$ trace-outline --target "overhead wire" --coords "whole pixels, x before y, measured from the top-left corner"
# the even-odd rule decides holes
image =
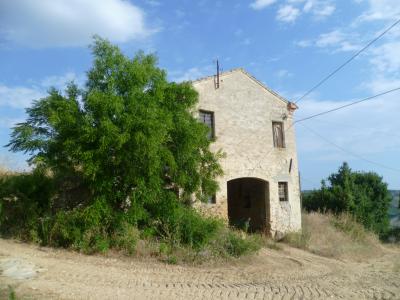
[[[323,140],[327,143],[339,149],[344,152],[353,156],[370,164],[372,164],[380,167],[386,169],[400,173],[400,169],[393,168],[377,162],[367,159],[360,155],[344,148],[329,140],[314,130],[303,124],[299,124],[301,125],[308,130]]]
[[[392,89],[366,98],[349,103],[345,105],[340,106],[332,109],[315,114],[298,120],[295,120],[293,124],[305,121],[319,116],[323,115],[349,107],[363,102],[368,101],[381,96],[400,90],[400,86],[396,88]]]
[[[363,52],[382,37],[393,28],[400,23],[400,19],[399,19],[395,22],[375,38],[372,40],[366,45],[358,51],[351,57],[348,59],[338,67],[326,76],[310,89],[299,98],[295,103],[297,103],[300,101],[320,86],[324,83],[343,68],[352,61]]]

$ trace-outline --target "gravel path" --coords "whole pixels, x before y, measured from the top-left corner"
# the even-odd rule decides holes
[[[10,284],[15,287],[16,293],[30,299],[190,299],[400,299],[400,250],[396,248],[386,248],[383,255],[365,262],[341,261],[322,257],[303,251],[287,247],[280,251],[265,249],[255,256],[234,262],[228,265],[189,267],[167,265],[150,259],[142,260],[120,257],[88,256],[68,251],[45,248],[24,244],[9,240],[0,239],[0,287]]]

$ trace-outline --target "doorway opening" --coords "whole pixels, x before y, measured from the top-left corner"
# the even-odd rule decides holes
[[[269,184],[267,181],[256,178],[247,177],[243,178],[239,178],[228,181],[227,185],[228,191],[228,214],[229,222],[231,225],[246,229],[252,232],[257,231],[264,231],[269,230]]]

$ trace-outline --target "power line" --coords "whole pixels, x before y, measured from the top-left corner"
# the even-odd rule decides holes
[[[363,102],[391,93],[400,90],[400,86],[396,88],[392,89],[366,98],[352,102],[348,104],[337,107],[336,108],[325,111],[306,117],[295,121],[293,124],[297,123],[314,118],[318,116],[324,115],[332,112],[337,111],[344,108],[358,104],[362,102]]]
[[[389,31],[398,24],[400,23],[400,19],[399,19],[389,27],[365,46],[357,52],[351,57],[333,71],[325,77],[309,90],[294,103],[297,103],[316,89],[329,79],[335,74],[348,64],[374,43],[378,40]]]
[[[312,133],[320,138],[325,141],[325,142],[330,144],[344,152],[360,159],[366,162],[380,167],[386,169],[397,172],[400,172],[400,170],[395,168],[390,167],[376,162],[372,161],[361,156],[360,155],[350,151],[338,145],[327,139],[323,136],[318,133],[307,126],[303,124],[301,124],[302,126],[312,132]]]
[[[295,124],[322,115],[342,109],[356,104],[376,98],[383,95],[388,94],[395,91],[400,90],[400,87],[394,89],[377,94],[348,104],[339,107],[310,116],[293,122],[284,130],[284,134],[290,130]],[[272,152],[275,147],[271,146],[269,150],[265,155],[265,157],[268,157]],[[336,145],[335,145],[337,147],[341,147]],[[305,128],[304,124],[302,124]],[[399,171],[400,173],[400,170],[395,170]],[[390,167],[387,168],[391,169]],[[347,150],[342,150],[345,151]]]

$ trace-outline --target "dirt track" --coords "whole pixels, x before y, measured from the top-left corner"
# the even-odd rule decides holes
[[[264,249],[257,256],[223,266],[184,267],[168,265],[151,260],[140,260],[125,258],[114,258],[98,256],[87,256],[65,251],[38,247],[0,239],[0,269],[3,269],[0,278],[0,286],[13,285],[17,294],[36,299],[328,299],[400,299],[400,251],[396,249],[386,249],[383,256],[363,263],[347,262],[321,257],[297,249],[289,248],[279,251]]]

